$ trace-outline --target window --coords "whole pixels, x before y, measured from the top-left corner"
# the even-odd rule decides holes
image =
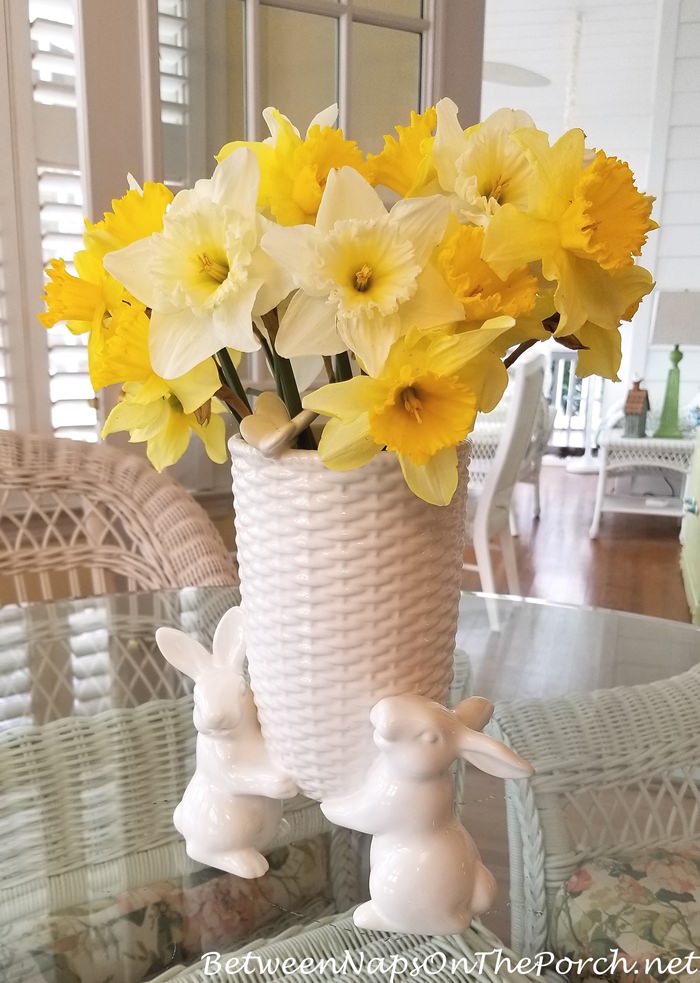
[[[27,0],[3,0],[0,43],[6,56],[0,67],[0,124],[11,137],[0,145],[0,167],[9,177],[10,193],[0,199],[0,426],[96,440],[99,414],[89,385],[84,339],[58,327],[44,333],[35,319],[41,307],[43,265],[54,256],[69,257],[79,246],[84,212],[95,221],[126,188],[127,171],[139,179],[165,179],[175,190],[211,173],[214,153],[229,139],[265,136],[261,109],[273,103],[303,128],[318,110],[337,100],[341,106],[341,125],[368,150],[379,149],[382,133],[409,113],[448,93],[461,104],[465,124],[478,116],[483,0],[211,0]],[[213,480],[209,466],[187,469],[206,485]],[[477,65],[474,87],[467,84],[464,65]]]

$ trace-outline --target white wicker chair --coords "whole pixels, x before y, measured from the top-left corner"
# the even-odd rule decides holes
[[[236,567],[211,521],[186,491],[169,477],[156,473],[143,458],[102,445],[0,431],[0,597],[4,600],[44,600],[126,590],[213,585],[237,585]]]
[[[154,700],[132,708],[114,708],[90,717],[69,717],[0,732],[0,929],[0,960],[12,979],[38,979],[33,950],[54,972],[54,944],[62,939],[60,924],[77,911],[92,935],[96,963],[115,964],[116,975],[84,975],[80,979],[142,979],[134,967],[130,976],[118,957],[118,950],[98,938],[101,922],[83,906],[104,899],[118,909],[120,898],[148,896],[154,904],[161,895],[166,902],[169,879],[183,878],[183,884],[195,883],[202,866],[186,857],[183,840],[173,826],[172,813],[194,768],[195,737],[191,696],[170,700]],[[331,883],[323,899],[327,910],[339,910],[363,897],[356,854],[346,830],[331,831],[330,842],[313,841],[328,853]],[[316,804],[297,796],[285,809],[290,830],[277,844],[295,843],[331,830]],[[67,970],[55,979],[78,979]],[[284,912],[271,912],[276,921]]]
[[[514,390],[505,424],[491,465],[480,489],[469,489],[467,516],[467,543],[473,545],[477,564],[463,564],[464,571],[478,571],[483,591],[491,594],[497,592],[491,557],[492,543],[495,539],[503,554],[508,589],[511,594],[520,595],[520,585],[513,539],[510,528],[510,511],[513,491],[532,441],[533,430],[541,398],[545,366],[543,357],[539,356],[518,364],[513,383]],[[496,610],[490,606],[489,611],[492,627],[497,628]]]
[[[511,944],[515,951],[533,955],[548,945],[548,918],[556,891],[583,862],[606,856],[629,858],[650,847],[668,847],[700,836],[700,665],[674,678],[632,687],[622,687],[558,699],[521,702],[498,706],[490,730],[533,764],[537,773],[526,782],[506,782],[511,879],[512,931]]]

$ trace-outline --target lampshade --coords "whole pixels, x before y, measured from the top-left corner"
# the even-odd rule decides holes
[[[651,346],[671,346],[678,345],[684,347],[700,345],[700,291],[682,290],[684,291],[656,291],[656,297]]]

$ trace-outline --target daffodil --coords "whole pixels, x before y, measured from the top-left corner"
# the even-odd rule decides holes
[[[456,106],[450,99],[442,99],[437,104],[437,127],[432,149],[432,159],[441,187],[452,196],[453,207],[463,222],[486,225],[502,205],[509,203],[515,207],[525,207],[528,200],[531,172],[531,164],[522,146],[512,138],[515,131],[535,127],[532,119],[525,112],[506,109],[498,110],[479,125],[463,131],[458,119]]]
[[[369,179],[373,185],[384,185],[404,197],[409,197],[439,192],[432,157],[433,134],[436,125],[437,115],[435,108],[431,107],[422,114],[411,113],[409,126],[395,126],[398,138],[390,134],[384,136],[384,145],[381,153],[368,155]]]
[[[291,271],[301,289],[294,295],[282,319],[276,342],[277,351],[284,356],[339,353],[349,347],[372,375],[378,373],[394,341],[411,327],[428,328],[463,317],[462,308],[429,260],[433,249],[442,237],[450,213],[446,200],[440,196],[399,201],[388,214],[376,191],[353,168],[343,168],[330,174],[314,228],[270,226],[262,239],[263,247],[274,259]]]
[[[163,231],[104,256],[104,265],[128,290],[151,310],[149,341],[152,366],[159,376],[168,379],[179,376],[226,346],[247,353],[261,347],[253,331],[252,318],[270,310],[290,292],[292,280],[259,246],[259,240],[268,223],[256,210],[259,175],[255,154],[243,147],[218,164],[211,179],[198,180],[193,189],[178,192],[163,220]]]
[[[651,290],[653,283],[650,273],[633,262],[640,253],[648,232],[657,226],[650,216],[653,199],[638,192],[627,164],[599,153],[587,164],[582,130],[570,130],[550,148],[546,134],[533,130],[522,130],[513,137],[527,153],[533,167],[526,212],[512,204],[505,204],[492,217],[486,231],[482,257],[503,279],[525,264],[540,261],[543,278],[556,284],[553,301],[560,320],[554,336],[574,335],[587,321],[607,330],[616,330],[621,320]]]
[[[456,298],[462,305],[466,323],[479,322],[501,315],[508,315],[516,318],[532,310],[536,301],[538,290],[538,280],[526,266],[515,270],[505,279],[501,279],[481,257],[485,232],[482,227],[461,225],[453,219],[446,235],[437,252],[436,264]]]
[[[77,277],[68,271],[64,259],[55,259],[50,262],[46,270],[48,278],[44,288],[47,310],[37,316],[44,327],[51,328],[57,323],[65,321],[73,334],[81,334],[91,330],[93,326],[100,324],[109,310],[120,305],[124,292],[123,287],[105,273],[100,262],[84,250],[74,256]]]
[[[327,385],[304,398],[303,407],[332,417],[325,425],[318,449],[320,457],[329,468],[345,471],[363,466],[382,450],[396,454],[408,485],[415,494],[431,504],[446,505],[451,500],[457,485],[457,446],[472,430],[484,384],[484,355],[488,359],[488,348],[505,328],[499,324],[494,327],[462,334],[450,334],[441,330],[424,331],[412,330],[393,345],[385,364],[376,377],[361,375],[344,382]],[[491,361],[503,367],[500,360],[493,356]]]
[[[63,260],[52,260],[47,268],[48,282],[45,286],[46,311],[39,315],[40,322],[48,328],[61,321],[66,321],[69,329],[76,334],[99,329],[105,321],[119,315],[125,305],[143,313],[144,309],[104,267],[102,259],[108,251],[118,248],[161,229],[164,213],[173,194],[162,184],[146,183],[143,191],[137,187],[131,189],[123,197],[112,201],[113,212],[105,213],[103,220],[93,225],[87,221],[84,236],[85,249],[75,254],[74,261],[77,277],[69,273]]]
[[[255,153],[260,167],[261,176],[258,200],[259,206],[282,225],[313,224],[318,210],[329,173],[335,168],[349,165],[365,175],[367,170],[362,153],[355,141],[346,140],[341,131],[333,128],[338,112],[338,105],[332,105],[313,118],[304,140],[288,118],[272,107],[265,108],[263,115],[272,136],[261,142],[233,142],[225,145],[216,157],[220,162],[240,147],[247,147]]]
[[[130,188],[121,198],[112,200],[112,211],[104,214],[103,220],[93,224],[86,220],[84,237],[85,247],[95,255],[102,257],[107,253],[119,249],[162,229],[164,213],[174,197],[172,193],[163,183],[145,182],[143,188],[136,186]]]
[[[130,442],[146,442],[148,460],[159,471],[173,464],[186,452],[192,432],[200,438],[210,459],[216,463],[224,463],[227,457],[225,426],[220,414],[226,412],[223,404],[217,399],[201,401],[202,392],[209,388],[205,377],[203,389],[196,369],[181,380],[166,381],[153,376],[146,382],[131,382],[124,385],[122,400],[111,410],[100,436],[105,437],[112,433],[126,431],[130,432]],[[204,365],[201,375],[209,371]]]
[[[88,366],[91,383],[96,391],[112,384],[146,380],[152,373],[148,347],[149,318],[142,306],[122,303],[115,310],[114,314],[94,326],[88,340]]]

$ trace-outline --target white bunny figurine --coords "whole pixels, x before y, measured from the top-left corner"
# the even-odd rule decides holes
[[[479,732],[490,718],[494,705],[478,696],[463,701],[453,711],[417,695],[401,695],[382,699],[373,708],[370,716],[379,753],[368,772],[362,786],[352,794],[322,802],[322,811],[331,822],[373,835],[370,856],[370,901],[359,906],[354,913],[355,924],[361,928],[433,935],[462,933],[474,916],[489,909],[497,891],[494,878],[481,861],[476,845],[454,813],[451,763],[460,756],[486,772],[501,777],[523,777],[532,773],[532,767],[504,744]]]
[[[268,757],[262,737],[252,694],[242,675],[245,647],[241,608],[233,608],[224,615],[215,630],[212,655],[196,640],[173,628],[161,627],[156,631],[156,641],[163,655],[171,664],[194,680],[194,724],[198,733],[196,748],[196,769],[174,814],[174,825],[185,839],[187,853],[194,860],[245,878],[260,877],[269,867],[262,853],[288,825],[282,818],[282,800],[297,793],[296,785]]]

